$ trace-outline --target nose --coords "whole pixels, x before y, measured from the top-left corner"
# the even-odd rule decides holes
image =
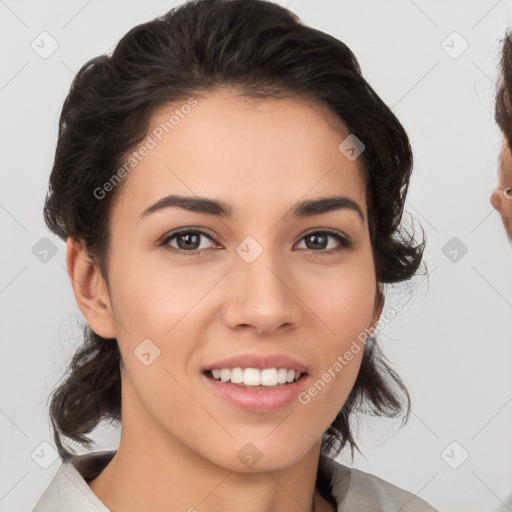
[[[291,274],[278,264],[277,259],[272,257],[269,250],[265,250],[254,262],[248,263],[242,259],[237,262],[231,273],[233,295],[225,312],[225,320],[231,329],[239,329],[243,326],[246,330],[251,326],[261,335],[270,335],[280,328],[296,326],[300,309],[300,301],[296,294],[297,287]]]
[[[495,190],[491,195],[490,200],[491,205],[499,212],[501,212],[501,198],[499,193]]]

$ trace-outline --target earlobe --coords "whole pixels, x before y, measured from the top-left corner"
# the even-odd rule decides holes
[[[92,330],[97,334],[105,338],[116,338],[115,323],[113,316],[108,289],[99,269],[91,260],[84,246],[72,237],[68,237],[66,243],[66,260],[68,273],[78,307]]]

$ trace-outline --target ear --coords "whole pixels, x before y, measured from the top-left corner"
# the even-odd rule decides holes
[[[376,326],[381,316],[384,305],[384,296],[382,292],[381,284],[377,282],[377,290],[375,299],[374,314],[372,320],[371,327],[372,333],[376,328]]]
[[[69,236],[66,241],[66,261],[71,284],[77,304],[91,329],[97,334],[105,338],[116,338],[115,323],[108,289],[99,269],[91,260],[81,243]]]

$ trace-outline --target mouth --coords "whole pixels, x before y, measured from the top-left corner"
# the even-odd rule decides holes
[[[300,372],[285,368],[265,368],[260,370],[256,368],[238,368],[206,369],[202,370],[202,377],[209,390],[213,395],[233,407],[253,413],[274,413],[297,402],[298,398],[307,386],[310,379],[308,372]]]

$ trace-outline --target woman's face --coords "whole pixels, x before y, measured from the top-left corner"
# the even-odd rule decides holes
[[[327,122],[319,110],[297,101],[269,99],[253,100],[234,96],[234,92],[224,88],[209,96],[159,109],[153,117],[148,136],[136,149],[141,159],[125,177],[122,192],[112,212],[109,269],[108,321],[93,328],[98,334],[117,338],[123,359],[123,434],[129,431],[145,450],[175,450],[177,446],[232,470],[241,471],[250,466],[242,456],[262,457],[255,464],[256,469],[276,469],[296,462],[317,444],[343,406],[356,378],[363,353],[357,337],[377,322],[383,305],[376,305],[376,281],[367,221],[365,186],[359,160],[348,159],[338,147],[347,136]],[[284,356],[302,364],[308,373],[295,383],[282,384],[280,390],[243,389],[239,384],[215,382],[202,371],[233,355],[247,360],[227,366],[254,368],[265,356]],[[144,215],[146,210],[170,195],[221,202],[230,208],[231,215],[220,216],[214,207],[200,213],[175,206],[158,208]],[[295,204],[334,196],[349,198],[353,207],[306,209],[307,214],[291,215]],[[263,368],[290,368],[292,362],[262,361]],[[349,240],[349,247],[332,235],[317,233],[326,228]],[[260,374],[273,379],[273,370]],[[171,236],[179,228],[181,236]]]

